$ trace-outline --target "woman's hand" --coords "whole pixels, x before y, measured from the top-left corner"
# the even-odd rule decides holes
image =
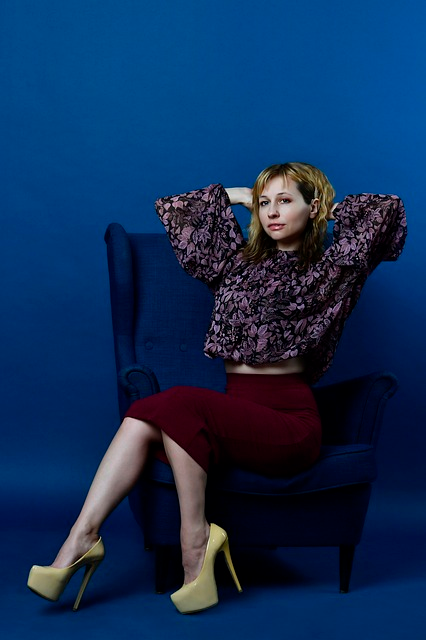
[[[335,203],[334,203],[327,217],[327,220],[335,220],[333,213],[335,209],[335,208],[341,203],[337,202]]]
[[[252,195],[252,189],[245,187],[235,187],[233,188],[227,188],[225,189],[232,205],[239,204],[245,207],[251,211],[253,206]]]

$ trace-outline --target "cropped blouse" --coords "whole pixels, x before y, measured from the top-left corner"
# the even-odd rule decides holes
[[[227,193],[221,185],[217,184],[184,194],[162,198],[156,201],[157,212],[164,225],[179,262],[190,275],[206,283],[214,292],[214,307],[204,346],[205,355],[212,358],[218,357],[250,365],[272,363],[298,356],[305,356],[305,375],[311,384],[316,383],[330,366],[346,320],[355,306],[367,277],[382,260],[396,260],[403,248],[406,235],[406,221],[403,203],[397,196],[364,194],[347,196],[334,210],[333,241],[319,260],[304,270],[299,266],[297,252],[277,250],[258,264],[245,261],[241,250],[245,243],[240,227],[232,211]]]

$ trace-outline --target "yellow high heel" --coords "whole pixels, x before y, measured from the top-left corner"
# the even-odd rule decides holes
[[[105,551],[101,536],[91,549],[73,564],[64,568],[56,568],[48,566],[40,566],[34,565],[31,570],[28,579],[27,585],[33,592],[42,597],[51,601],[57,601],[60,597],[72,576],[81,568],[85,566],[85,571],[80,589],[74,604],[73,611],[77,610],[84,592],[93,574],[105,556]]]
[[[227,565],[238,591],[241,593],[242,589],[237,577],[231,558],[227,533],[220,527],[212,523],[210,526],[210,532],[203,564],[200,574],[195,580],[188,584],[184,584],[180,589],[171,595],[171,599],[180,613],[194,613],[213,606],[218,603],[218,596],[216,583],[214,573],[214,565],[216,557],[219,552],[223,551]]]

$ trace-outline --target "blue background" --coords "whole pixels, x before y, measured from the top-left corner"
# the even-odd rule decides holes
[[[424,391],[425,263],[424,167],[426,94],[426,4],[423,0],[289,1],[219,0],[0,0],[0,267],[1,271],[0,504],[2,563],[2,625],[4,638],[182,638],[239,635],[248,638],[338,639],[424,638],[425,484],[424,468],[426,395]],[[379,473],[362,543],[357,551],[349,596],[337,594],[337,557],[335,549],[289,550],[241,555],[235,559],[245,591],[241,599],[221,583],[219,607],[195,617],[179,617],[167,601],[152,592],[153,554],[144,553],[140,537],[124,503],[105,526],[109,560],[94,578],[79,614],[70,612],[75,586],[54,607],[30,594],[25,585],[30,565],[50,562],[76,514],[99,459],[119,424],[104,233],[109,222],[118,221],[129,231],[162,232],[152,207],[156,197],[221,182],[227,186],[250,185],[266,165],[289,160],[308,161],[325,170],[339,195],[364,191],[397,193],[406,201],[410,234],[400,261],[381,265],[369,281],[347,327],[333,367],[324,382],[350,377],[378,369],[389,369],[399,377],[401,388],[389,405],[380,444]],[[235,209],[243,226],[248,222],[246,212]]]
[[[426,7],[424,2],[370,0],[347,4],[340,1],[293,3],[271,0],[263,7],[253,0],[188,1],[84,0],[2,0],[0,7],[1,86],[1,229],[2,309],[0,317],[2,371],[1,394],[1,459],[3,499],[32,496],[32,507],[50,503],[59,491],[79,501],[118,422],[104,234],[108,222],[120,221],[128,231],[161,232],[152,204],[157,197],[222,181],[226,186],[251,185],[261,169],[274,162],[301,160],[321,166],[337,189],[337,198],[362,191],[393,192],[404,198],[409,220],[409,239],[399,262],[382,264],[371,278],[348,325],[333,368],[323,382],[349,377],[382,368],[395,372],[402,386],[389,408],[381,441],[379,487],[392,496],[402,492],[406,498],[424,492],[425,403],[424,382],[425,345],[424,244],[425,55],[424,46]],[[236,210],[242,226],[248,222],[246,213]]]

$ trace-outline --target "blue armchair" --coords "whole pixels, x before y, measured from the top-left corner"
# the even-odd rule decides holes
[[[340,548],[340,592],[348,592],[355,547],[360,542],[376,470],[375,452],[386,401],[397,391],[397,381],[391,373],[374,373],[359,378],[314,389],[323,422],[323,442],[320,458],[311,469],[292,477],[268,478],[236,468],[215,470],[209,476],[207,494],[207,517],[227,529],[233,545],[276,547],[297,546],[334,546]],[[105,237],[107,246],[120,413],[124,413],[133,401],[178,384],[201,386],[223,391],[226,378],[221,361],[208,361],[203,353],[204,335],[211,315],[212,297],[207,287],[187,275],[179,266],[165,234],[127,234],[121,225],[114,223],[108,227]],[[143,532],[146,547],[156,550],[156,591],[165,591],[168,550],[179,543],[180,518],[177,496],[170,467],[155,458],[129,497],[131,509]]]

